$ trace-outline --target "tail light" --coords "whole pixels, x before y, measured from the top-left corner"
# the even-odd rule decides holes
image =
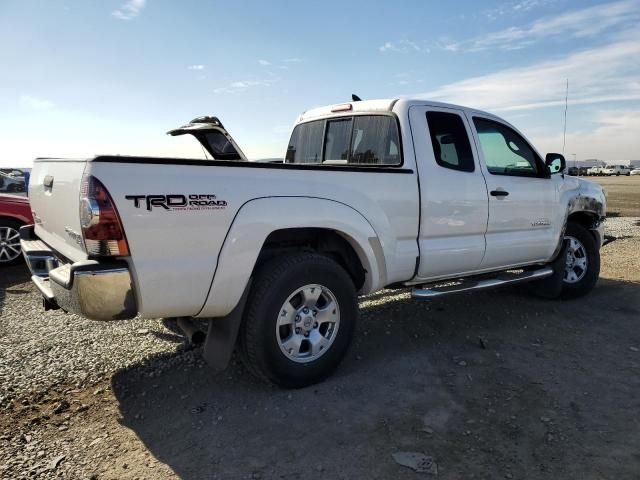
[[[80,220],[85,246],[88,254],[94,256],[129,256],[129,251],[127,241],[114,203],[107,190],[101,182],[91,175],[84,175],[82,181],[80,191]]]

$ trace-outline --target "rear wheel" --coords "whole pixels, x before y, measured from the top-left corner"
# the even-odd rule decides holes
[[[10,219],[0,219],[0,266],[12,265],[21,261],[21,251],[19,230],[21,226],[20,222]]]
[[[286,388],[299,388],[322,381],[336,369],[347,351],[358,315],[357,295],[352,280],[342,267],[330,258],[312,253],[302,253],[274,259],[265,265],[256,273],[248,300],[239,337],[239,344],[244,363],[258,377]]]

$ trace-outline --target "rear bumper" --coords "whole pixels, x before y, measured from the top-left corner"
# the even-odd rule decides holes
[[[32,275],[31,279],[50,305],[57,306],[67,312],[77,314],[92,320],[115,320],[133,318],[137,313],[136,300],[130,273],[127,263],[122,261],[102,262],[94,260],[87,260],[74,263],[62,263],[51,249],[35,235],[33,226],[21,227],[21,244],[23,253]]]

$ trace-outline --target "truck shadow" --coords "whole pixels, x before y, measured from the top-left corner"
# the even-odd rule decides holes
[[[638,457],[626,457],[620,448],[638,452],[640,441],[627,417],[640,394],[640,381],[629,382],[629,345],[640,347],[640,332],[636,326],[640,313],[640,284],[603,279],[587,299],[565,302],[540,300],[524,294],[524,287],[425,301],[411,300],[406,291],[389,291],[361,300],[362,315],[353,347],[338,372],[322,384],[292,392],[256,382],[235,357],[226,372],[214,377],[195,353],[195,361],[176,361],[176,357],[161,357],[116,374],[111,381],[124,426],[131,429],[157,459],[170,467],[181,478],[414,478],[415,472],[395,465],[390,455],[400,450],[425,452],[435,457],[442,468],[441,478],[455,478],[482,466],[482,478],[504,478],[506,462],[516,478],[580,478],[597,468],[624,473],[640,467]],[[558,445],[550,443],[542,419],[551,412],[568,422],[560,427],[568,440]],[[607,444],[597,435],[601,425],[608,425]],[[625,459],[613,463],[611,451]],[[598,389],[592,392],[594,378],[598,378]],[[482,435],[469,434],[481,428]]]

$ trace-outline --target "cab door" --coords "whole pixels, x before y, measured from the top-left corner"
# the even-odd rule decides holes
[[[485,250],[485,234],[488,216],[488,204],[487,191],[470,132],[470,126],[462,110],[425,105],[411,107],[409,113],[420,186],[420,221],[419,236],[420,258],[417,280],[428,280],[475,272],[480,266]]]
[[[481,167],[487,183],[489,212],[486,236],[486,251],[481,266],[484,270],[548,261],[557,246],[561,220],[559,216],[557,183],[562,175],[550,176],[540,156],[516,130],[497,119],[473,114],[468,120],[474,127],[474,137],[481,160]]]

